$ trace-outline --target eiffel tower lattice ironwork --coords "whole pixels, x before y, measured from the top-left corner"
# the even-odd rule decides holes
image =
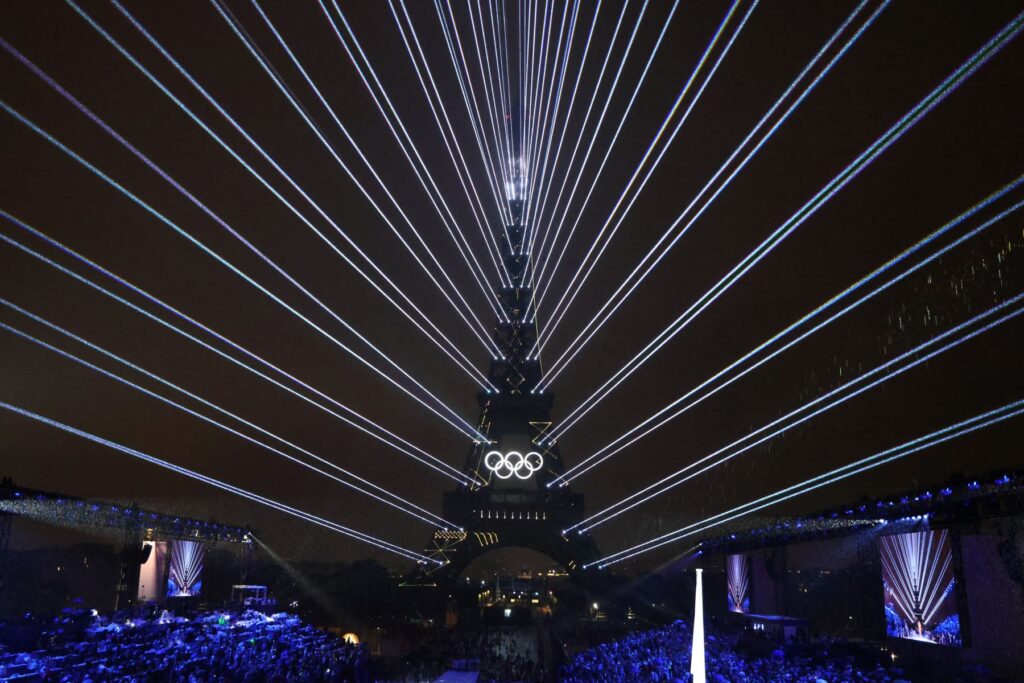
[[[545,553],[572,574],[581,574],[583,565],[600,557],[591,535],[562,532],[583,518],[584,502],[582,494],[573,493],[568,486],[547,486],[565,472],[558,444],[545,446],[540,442],[551,425],[550,413],[554,398],[548,393],[533,393],[542,372],[538,360],[528,358],[536,339],[536,326],[528,314],[533,293],[527,280],[530,264],[523,245],[529,236],[522,223],[523,201],[516,199],[509,202],[513,219],[502,256],[513,286],[501,288],[500,297],[508,322],[497,320],[495,327],[496,340],[505,357],[490,362],[489,379],[499,392],[481,392],[477,398],[481,409],[478,429],[490,442],[474,444],[466,458],[464,472],[479,483],[444,493],[443,517],[463,527],[459,530],[436,529],[424,553],[444,563],[436,568],[422,568],[422,578],[435,585],[451,583],[475,558],[501,547],[524,547]]]

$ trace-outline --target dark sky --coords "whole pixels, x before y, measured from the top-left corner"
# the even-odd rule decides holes
[[[1016,39],[825,206],[561,441],[562,456],[572,465],[810,309],[1024,172],[1024,40]],[[898,2],[890,6],[553,386],[556,420],[565,415],[866,147],[1020,11],[1021,2]],[[469,444],[466,439],[5,113],[0,116],[0,207],[454,465],[461,466]],[[459,370],[62,1],[3,2],[0,34],[467,420],[478,417],[474,386]],[[1022,220],[1016,215],[575,482],[594,511],[720,446],[1024,288]],[[611,551],[1024,395],[1020,340],[1024,325],[1017,319],[600,529],[598,544]],[[404,545],[421,549],[430,528],[5,332],[0,335],[0,399]],[[450,481],[10,247],[0,245],[0,295],[436,512]],[[570,341],[856,4],[766,0],[760,3],[549,346],[547,362]],[[483,371],[487,354],[208,2],[176,3],[125,3],[138,19]],[[386,557],[373,549],[6,412],[0,416],[0,471],[23,485],[140,504],[254,526],[287,557]],[[483,321],[490,323],[489,309],[317,4],[268,1],[262,6]],[[11,56],[0,55],[1,98],[362,354],[367,348]],[[552,287],[561,293],[727,9],[726,3],[681,3]],[[487,253],[385,2],[344,2],[343,10],[480,259]],[[923,453],[779,508],[792,512],[1021,462],[1019,420]],[[307,215],[316,215],[109,3],[87,2],[82,7]],[[404,234],[408,229],[249,3],[230,1],[229,6],[353,170]],[[410,13],[482,191],[484,175],[432,3],[410,2]],[[590,182],[671,5],[651,1],[584,176],[581,192]],[[566,140],[575,141],[620,4],[605,0]],[[0,319],[122,374],[112,363],[6,309]],[[0,231],[85,274],[85,268],[5,221]],[[570,79],[595,5],[583,2]],[[467,9],[453,2],[464,42],[470,38]],[[627,8],[626,27],[633,27],[641,2]],[[619,38],[610,65],[619,66],[624,42]]]

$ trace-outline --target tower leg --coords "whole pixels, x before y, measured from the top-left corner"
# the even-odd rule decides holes
[[[14,515],[9,513],[0,513],[0,614],[5,614],[10,595],[8,583],[9,581],[8,571],[9,563],[9,542]]]
[[[692,676],[693,683],[706,683],[706,673],[705,668],[703,602],[702,593],[702,569],[696,568],[696,577],[695,606],[693,624],[693,634],[690,671]]]
[[[115,597],[114,610],[128,608],[135,603],[137,596],[140,568],[139,562],[142,540],[141,530],[133,525],[124,526],[124,541],[121,554],[121,568]]]

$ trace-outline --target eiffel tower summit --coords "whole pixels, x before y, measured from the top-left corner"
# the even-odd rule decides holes
[[[565,469],[558,445],[547,438],[551,425],[552,394],[535,390],[542,376],[539,358],[531,357],[537,338],[530,279],[529,234],[523,217],[524,202],[514,194],[509,204],[512,220],[501,256],[512,285],[502,288],[500,294],[504,317],[495,322],[496,341],[504,356],[492,360],[487,377],[497,391],[478,393],[480,412],[477,430],[489,440],[473,444],[466,458],[463,472],[475,482],[444,493],[442,517],[461,526],[459,530],[437,528],[423,553],[443,564],[422,569],[428,582],[440,587],[452,583],[473,560],[498,548],[515,547],[532,549],[550,556],[573,576],[580,576],[584,565],[599,558],[597,547],[590,533],[563,532],[584,518],[584,496],[574,492],[561,479]]]

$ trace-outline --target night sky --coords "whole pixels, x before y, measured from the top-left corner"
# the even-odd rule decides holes
[[[560,441],[562,455],[571,466],[831,296],[1024,172],[1024,41],[1019,36],[814,215]],[[567,414],[909,109],[1024,9],[1020,2],[897,2],[890,5],[553,385],[556,421]],[[0,111],[0,207],[454,466],[462,467],[469,441],[9,115]],[[477,420],[476,386],[358,275],[62,1],[21,1],[0,5],[0,35],[468,421]],[[1016,213],[575,482],[593,512],[1024,289],[1024,220]],[[1022,321],[1015,319],[598,529],[596,540],[607,553],[1023,396]],[[0,399],[414,549],[421,550],[432,528],[1,330]],[[0,296],[436,512],[452,482],[4,243],[0,247]],[[761,1],[544,353],[543,363],[560,353],[857,4],[853,2]],[[126,8],[484,372],[490,358],[209,2],[174,3],[126,2]],[[23,485],[255,526],[268,544],[287,557],[344,559],[368,556],[408,566],[372,548],[5,411],[0,414],[0,472]],[[267,2],[261,5],[481,320],[491,325],[490,310],[317,3]],[[367,347],[5,51],[0,57],[1,98],[342,341],[368,356]],[[561,295],[730,4],[684,1],[678,9],[551,287]],[[345,2],[340,5],[465,234],[492,277],[486,249],[386,2]],[[766,511],[787,514],[1022,463],[1021,417]],[[81,7],[344,250],[352,251],[110,3],[84,2]],[[250,3],[230,1],[230,9],[400,232],[412,233]],[[489,191],[433,2],[412,1],[408,9],[481,192]],[[574,219],[672,4],[650,1],[569,215]],[[622,4],[604,1],[555,178],[576,178],[583,153],[566,169],[571,144],[592,137],[596,114],[579,130]],[[3,306],[0,320],[169,396],[170,392]],[[157,308],[2,219],[1,232],[155,312]],[[582,5],[566,82],[574,79],[595,3]],[[642,3],[632,2],[609,64],[616,69]],[[452,3],[471,66],[477,75],[466,4]],[[515,1],[505,4],[511,49],[518,49]],[[986,217],[1024,198],[1020,188],[979,216]],[[610,74],[598,89],[597,109],[607,97]],[[871,0],[857,20],[879,7]]]

